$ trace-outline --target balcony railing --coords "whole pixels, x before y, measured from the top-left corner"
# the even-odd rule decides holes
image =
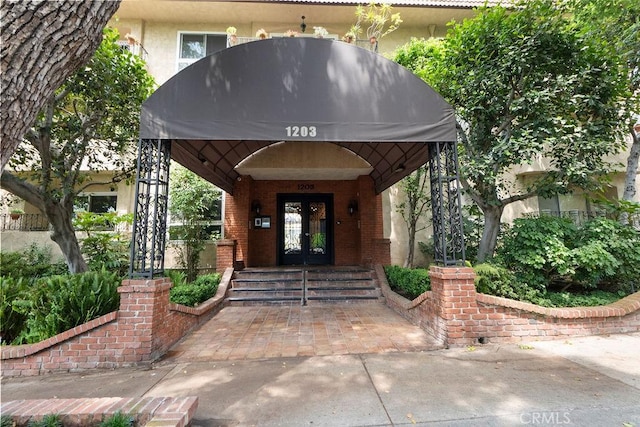
[[[21,214],[17,215],[7,214],[2,214],[0,217],[2,231],[47,231],[51,228],[45,215],[39,214]]]
[[[536,218],[544,215],[571,219],[575,225],[580,226],[589,220],[600,217],[605,217],[614,219],[604,211],[586,211],[576,210],[560,211],[542,210],[538,212],[528,213],[521,215],[526,218]],[[640,230],[640,214],[635,214],[630,216],[630,223],[635,229]]]
[[[49,231],[51,228],[46,216],[42,214],[22,214],[18,215],[6,214],[0,214],[0,231],[22,231],[26,232],[31,231]],[[97,227],[92,231],[116,231],[122,233],[131,233],[131,224],[122,223],[115,226],[112,224],[107,224],[102,227]]]

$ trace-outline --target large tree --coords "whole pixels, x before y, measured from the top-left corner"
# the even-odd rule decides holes
[[[118,36],[115,31],[106,29],[102,43],[88,64],[66,80],[63,84],[47,102],[10,161],[10,167],[1,174],[1,187],[38,208],[47,218],[52,226],[51,238],[60,248],[72,273],[85,271],[87,266],[81,254],[73,225],[75,196],[93,186],[113,183],[131,176],[133,170],[141,104],[150,94],[154,84],[142,61],[117,44]],[[96,179],[93,171],[116,171],[105,180]]]
[[[621,104],[622,118],[620,125],[630,138],[632,142],[627,160],[626,174],[623,195],[623,200],[632,201],[639,201],[636,197],[636,179],[640,155],[640,134],[634,131],[634,126],[640,119],[640,2],[636,0],[571,0],[573,15],[584,31],[592,37],[599,38],[609,50],[612,58],[617,58],[618,65],[622,70],[622,76],[626,78],[626,85],[627,91],[622,95],[624,100]]]
[[[622,90],[620,70],[610,59],[598,40],[583,34],[558,5],[549,0],[532,0],[511,11],[498,7],[480,9],[477,17],[452,26],[443,42],[442,51],[431,57],[424,69],[429,81],[456,109],[460,156],[461,180],[466,196],[471,198],[484,213],[484,226],[477,257],[479,262],[493,255],[499,232],[501,216],[506,205],[538,195],[547,196],[569,192],[573,186],[589,189],[599,186],[599,179],[611,170],[604,156],[621,151],[623,145],[619,136],[619,95]],[[536,160],[548,161],[550,166],[544,172],[525,181],[509,180],[509,173],[516,166],[529,164]]]
[[[102,30],[119,6],[121,0],[59,0],[55,1],[31,0],[2,0],[0,7],[0,44],[1,48],[0,97],[0,171],[3,171],[9,159],[38,114],[64,80],[90,59],[102,40]]]

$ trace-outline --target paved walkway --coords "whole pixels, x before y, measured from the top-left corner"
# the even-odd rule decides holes
[[[423,352],[278,358],[255,360],[201,361],[166,364],[148,369],[123,368],[114,370],[45,375],[40,377],[2,379],[2,400],[90,397],[198,397],[199,401],[192,427],[250,426],[277,427],[324,426],[328,427],[433,426],[508,426],[551,425],[601,427],[622,426],[640,427],[640,364],[638,360],[640,333],[544,342],[482,346]]]
[[[189,334],[166,354],[161,363],[253,359],[276,357],[314,356],[425,351],[440,348],[432,337],[419,327],[412,325],[388,307],[377,303],[303,306],[270,306],[226,307],[208,322]]]

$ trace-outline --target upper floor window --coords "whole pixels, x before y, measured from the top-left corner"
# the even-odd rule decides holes
[[[178,71],[179,71],[191,64],[204,57],[212,54],[222,49],[226,48],[227,42],[227,35],[224,33],[203,33],[181,32],[178,35]]]

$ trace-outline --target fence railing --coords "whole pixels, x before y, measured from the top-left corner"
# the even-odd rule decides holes
[[[575,225],[581,226],[590,219],[599,218],[607,218],[614,219],[611,215],[604,211],[599,210],[595,211],[586,211],[576,210],[560,211],[542,210],[538,212],[528,213],[523,214],[522,217],[535,218],[545,215],[572,219]],[[640,230],[640,214],[635,214],[630,216],[629,223],[636,229]]]
[[[39,214],[21,214],[17,215],[13,214],[2,214],[0,217],[2,231],[47,231],[51,228],[45,215]]]
[[[0,214],[0,231],[47,231],[51,230],[51,226],[46,216],[42,214]],[[90,230],[99,232],[109,231],[123,233],[130,233],[132,230],[132,225],[128,223],[120,223],[116,225],[107,223],[103,226],[95,226]]]

